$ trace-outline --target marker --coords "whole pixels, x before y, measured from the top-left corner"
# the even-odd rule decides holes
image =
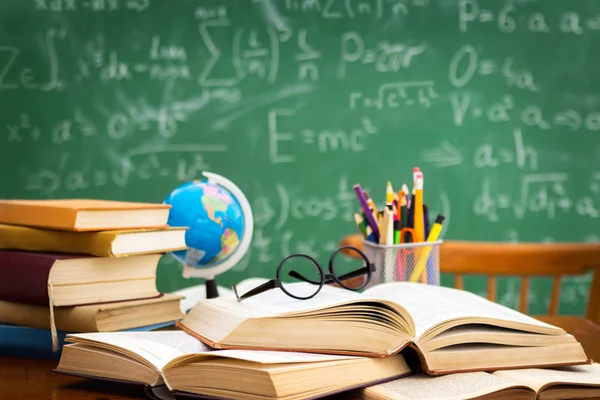
[[[394,240],[393,241],[394,244],[400,244],[400,238],[401,224],[400,220],[395,220],[393,223]]]
[[[403,260],[402,258],[403,250],[399,249],[396,249],[396,261],[395,259],[396,267],[396,281],[404,281]],[[401,244],[401,229],[402,229],[400,220],[395,220],[393,224],[394,232],[394,244]]]
[[[414,210],[414,220],[413,222],[416,236],[415,241],[417,242],[421,242],[425,241],[424,217],[423,212],[423,176],[422,171],[418,170],[414,172],[415,184],[416,189],[413,201],[415,203],[411,206]]]
[[[379,238],[379,234],[380,234],[378,226],[376,221],[373,217],[373,214],[371,213],[365,197],[361,188],[359,184],[355,184],[353,187],[360,203],[366,218],[367,224],[372,230],[376,243]]]
[[[427,264],[427,261],[430,254],[433,246],[426,246],[423,250],[421,256],[410,277],[410,282],[416,282],[423,273]],[[438,240],[440,234],[442,229],[442,225],[445,218],[443,215],[439,215],[433,225],[430,233],[427,239],[427,242],[434,242]]]
[[[407,220],[407,215],[406,210],[407,206],[406,193],[404,190],[400,190],[399,193],[399,209],[398,211],[399,215],[399,219],[401,222],[401,228],[406,226]]]
[[[406,221],[405,228],[409,228],[413,229],[414,227],[414,210],[412,207],[414,202],[413,200],[413,196],[409,195],[407,197],[406,217]],[[411,236],[411,240],[407,240],[406,242],[413,242],[417,240],[415,240],[415,236]]]

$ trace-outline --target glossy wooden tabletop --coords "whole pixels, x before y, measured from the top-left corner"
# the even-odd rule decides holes
[[[112,384],[105,382],[87,380],[55,373],[50,371],[57,366],[58,360],[45,360],[5,357],[0,357],[0,399],[15,400],[31,400],[35,399],[44,400],[50,399],[85,400],[108,400],[147,399],[141,386]],[[588,356],[595,360],[600,360],[600,327],[587,320],[577,317],[539,317],[539,319],[554,325],[559,326],[575,336],[582,344]]]

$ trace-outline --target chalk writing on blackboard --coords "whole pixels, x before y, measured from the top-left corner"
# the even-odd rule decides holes
[[[64,90],[65,83],[60,76],[60,67],[56,47],[56,41],[66,39],[67,32],[65,28],[57,29],[51,28],[44,31],[43,50],[47,59],[46,71],[42,75],[34,72],[32,66],[24,66],[20,65],[20,60],[21,48],[14,46],[0,46],[0,78],[0,91],[21,89],[36,90],[47,92],[58,91]]]
[[[34,0],[34,8],[36,11],[57,12],[73,12],[79,10],[87,10],[93,12],[116,12],[123,9],[137,12],[141,12],[147,9],[150,5],[150,0]]]

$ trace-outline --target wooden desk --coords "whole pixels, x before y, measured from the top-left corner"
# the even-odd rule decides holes
[[[19,358],[0,357],[0,395],[2,399],[19,400],[37,399],[42,400],[122,400],[147,399],[141,387],[132,385],[121,385],[82,379],[54,373],[49,371],[58,364],[58,360],[43,360]],[[582,318],[581,317],[539,317],[539,319],[551,324],[561,327],[576,337],[582,344],[589,358],[600,361],[600,327]]]

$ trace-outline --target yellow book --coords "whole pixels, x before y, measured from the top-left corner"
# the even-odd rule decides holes
[[[81,232],[45,229],[14,225],[0,224],[0,249],[42,252],[50,252],[76,254],[84,254],[103,257],[115,257],[168,252],[187,248],[185,242],[185,234],[188,227],[173,227],[161,229],[147,229],[113,230],[94,232]]]

